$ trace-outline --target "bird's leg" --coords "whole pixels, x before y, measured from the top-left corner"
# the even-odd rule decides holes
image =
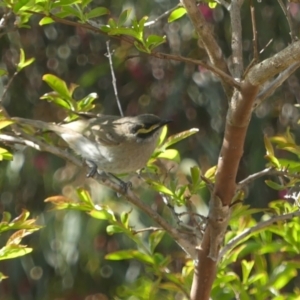
[[[132,187],[132,183],[130,182],[131,181],[125,182],[113,174],[112,173],[108,173],[110,176],[117,180],[121,187],[124,191],[125,193],[129,190],[127,189],[131,189]]]
[[[86,176],[89,178],[92,177],[94,177],[97,172],[100,176],[107,177],[107,175],[108,175],[116,180],[120,185],[122,189],[125,193],[130,189],[132,188],[132,184],[129,180],[129,182],[125,182],[113,174],[100,171],[100,173],[97,166],[93,161],[87,160],[86,162],[90,169]]]
[[[86,176],[86,177],[91,178],[89,177],[94,177],[94,176],[97,172],[97,165],[92,161],[86,161],[88,166],[90,167],[90,169]]]

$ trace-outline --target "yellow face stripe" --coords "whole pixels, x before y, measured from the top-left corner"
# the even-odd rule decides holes
[[[159,124],[155,124],[150,127],[148,128],[141,128],[137,130],[137,133],[140,134],[144,134],[149,133],[156,129],[161,125]]]

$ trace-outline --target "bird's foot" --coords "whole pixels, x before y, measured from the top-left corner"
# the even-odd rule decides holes
[[[93,178],[97,172],[97,166],[94,162],[90,161],[87,161],[87,163],[90,168],[90,169],[86,176],[88,178]]]
[[[120,186],[122,190],[122,192],[126,194],[129,189],[132,189],[132,183],[130,181],[126,182],[122,180],[113,174],[111,173],[109,173],[110,176],[117,180],[120,185]],[[119,196],[120,196],[119,192],[118,195]]]

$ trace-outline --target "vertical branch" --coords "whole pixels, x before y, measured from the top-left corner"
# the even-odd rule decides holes
[[[277,0],[287,20],[289,27],[290,30],[290,34],[292,42],[295,42],[297,39],[293,24],[289,10],[285,5],[282,0]]]
[[[232,32],[231,43],[232,50],[233,70],[233,77],[236,79],[240,79],[243,73],[243,69],[244,69],[243,65],[242,44],[242,35],[241,16],[240,12],[242,4],[243,4],[243,0],[232,0],[230,8],[230,15]]]
[[[250,1],[250,5],[251,19],[252,25],[253,39],[252,38],[253,45],[253,54],[254,62],[258,62],[259,60],[258,48],[257,39],[257,32],[255,16],[255,9],[253,5],[253,1],[251,0]]]
[[[109,45],[110,41],[107,41],[106,43],[107,47],[107,51],[106,58],[107,56],[109,60],[110,70],[111,68],[112,82],[114,90],[114,92],[116,99],[120,114],[123,118],[124,114],[121,105],[118,95],[118,93],[116,83],[116,78],[114,72],[112,60],[112,54],[111,54]]]

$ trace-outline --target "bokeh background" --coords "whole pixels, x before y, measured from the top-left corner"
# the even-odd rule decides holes
[[[43,202],[47,197],[60,194],[76,198],[75,187],[82,186],[89,190],[95,202],[108,204],[117,212],[130,210],[131,206],[91,179],[85,179],[85,172],[48,153],[41,153],[28,148],[14,149],[14,161],[0,163],[0,210],[10,211],[14,217],[24,208],[28,209],[44,228],[25,239],[26,243],[35,249],[33,253],[17,259],[0,262],[0,270],[10,277],[0,284],[0,300],[34,299],[113,299],[116,291],[122,284],[134,281],[144,269],[137,261],[112,262],[104,260],[104,255],[113,251],[133,247],[132,243],[121,235],[107,236],[105,222],[92,219],[83,213],[71,211],[51,211],[51,206]],[[182,163],[174,168],[179,177],[184,175],[191,165],[199,165],[204,172],[216,164],[222,140],[227,106],[227,101],[217,77],[201,67],[167,60],[161,60],[142,54],[126,43],[111,39],[110,47],[113,52],[113,60],[119,96],[125,115],[152,113],[172,119],[168,135],[195,127],[199,129],[199,133],[176,145],[181,155]],[[120,115],[115,99],[106,48],[107,37],[84,30],[56,23],[42,27],[38,26],[40,16],[32,16],[30,29],[25,28],[3,35],[0,44],[0,67],[8,70],[11,77],[15,70],[15,64],[18,60],[20,47],[24,49],[27,58],[35,57],[36,61],[16,77],[4,100],[4,104],[10,115],[52,121],[61,121],[66,114],[54,105],[38,98],[51,90],[42,80],[43,75],[49,73],[56,75],[68,83],[75,83],[79,85],[75,92],[75,98],[80,99],[92,92],[98,93],[95,111],[107,114]],[[297,137],[299,132],[298,124],[299,110],[295,105],[299,100],[300,91],[299,78],[296,73],[271,97],[258,107],[253,116],[246,141],[244,154],[239,172],[239,180],[265,167],[263,134],[270,136],[284,132],[289,125]],[[290,43],[289,28],[285,17],[276,0],[253,1],[256,11],[259,51],[265,49],[260,55],[261,60],[274,54]],[[147,29],[147,33],[167,35],[167,41],[158,51],[201,59],[208,59],[199,44],[189,20],[186,16],[169,25],[165,17]],[[151,21],[178,3],[174,0],[141,1],[137,0],[93,0],[89,7],[105,6],[110,10],[112,17],[118,17],[123,10],[130,8],[139,19],[146,14]],[[200,4],[199,8],[214,30],[215,37],[223,50],[230,66],[231,57],[230,44],[231,35],[229,13],[219,5],[213,11],[205,4]],[[269,201],[278,198],[277,193],[267,187],[261,179],[249,188],[246,201],[254,207],[265,207]],[[249,1],[245,1],[242,11],[244,61],[246,66],[253,58],[252,34]],[[174,270],[180,270],[185,255],[167,236],[159,247],[159,252],[177,255],[178,261],[174,260]],[[142,199],[164,214],[165,208],[159,196],[145,186],[138,186]],[[153,222],[135,210],[131,217],[136,227],[149,226]],[[299,27],[300,13],[298,4],[290,3],[291,13],[295,28]],[[209,194],[205,192],[194,201],[204,212]],[[0,83],[0,95],[10,77],[5,78]],[[2,235],[0,245],[4,243],[9,235]],[[98,19],[99,23],[107,21],[105,17]]]

